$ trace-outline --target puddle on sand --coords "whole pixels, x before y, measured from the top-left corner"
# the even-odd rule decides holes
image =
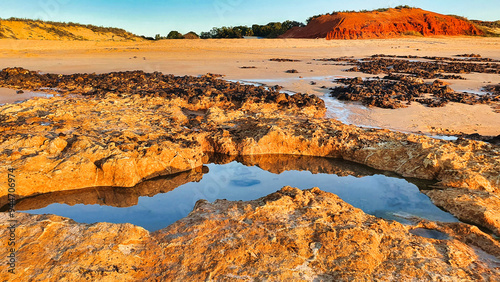
[[[16,93],[17,90],[6,88],[0,88],[0,105],[2,105],[10,103],[21,103],[32,98],[37,97],[46,98],[50,98],[54,96],[55,95],[47,93],[40,91],[24,91],[23,93],[19,94]]]
[[[130,223],[141,226],[151,231],[161,229],[186,216],[191,212],[197,200],[206,199],[212,202],[217,199],[238,200],[253,200],[275,192],[287,185],[304,189],[315,187],[336,194],[345,201],[369,214],[410,224],[417,218],[424,218],[435,221],[456,222],[456,218],[433,205],[428,197],[419,191],[419,187],[425,189],[425,184],[418,183],[414,180],[399,178],[395,175],[342,160],[298,156],[266,155],[234,158],[217,161],[204,167],[170,176],[146,181],[132,188],[117,188],[107,187],[58,192],[21,199],[16,206],[17,210],[37,214],[54,214],[71,218],[78,222],[89,223],[99,222]]]

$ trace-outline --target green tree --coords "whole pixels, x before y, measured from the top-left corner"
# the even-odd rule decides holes
[[[210,32],[201,32],[200,37],[202,39],[207,39],[212,38],[212,36]]]
[[[172,31],[167,35],[167,39],[184,39],[184,36],[180,33],[177,31]]]
[[[219,28],[215,27],[209,32],[201,32],[201,38],[241,38],[245,36],[256,36],[268,38],[275,38],[283,34],[291,28],[298,26],[303,28],[304,24],[296,21],[284,21],[283,23],[277,22],[272,22],[265,25],[259,25],[255,24],[251,27],[245,26],[225,27],[225,26]]]

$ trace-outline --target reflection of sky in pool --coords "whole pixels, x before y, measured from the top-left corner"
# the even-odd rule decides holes
[[[249,167],[236,162],[223,165],[209,164],[210,172],[204,175],[200,182],[193,182],[185,184],[168,193],[158,194],[152,197],[140,197],[138,205],[125,208],[120,208],[105,206],[80,204],[73,206],[62,204],[53,204],[41,209],[28,211],[35,214],[49,213],[71,218],[78,222],[91,223],[97,222],[130,223],[144,227],[151,231],[160,229],[186,216],[193,208],[197,200],[206,199],[212,202],[217,199],[238,200],[253,200],[267,195],[274,192],[287,185],[304,189],[319,187],[323,190],[336,194],[344,200],[354,206],[362,209],[367,213],[386,218],[406,222],[405,218],[414,216],[441,221],[457,221],[454,217],[434,206],[427,196],[421,193],[417,187],[403,179],[379,175],[367,176],[359,178],[352,176],[342,177],[332,174],[313,174],[308,171],[286,171],[280,174],[274,174],[254,166]]]

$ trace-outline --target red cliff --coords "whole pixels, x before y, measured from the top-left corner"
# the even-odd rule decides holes
[[[324,15],[312,19],[306,27],[298,28],[293,28],[280,37],[285,38],[315,38],[338,39],[358,39],[387,38],[396,37],[404,35],[421,35],[425,36],[444,35],[483,35],[483,32],[471,23],[453,16],[444,15],[416,8],[396,8],[383,11],[359,12],[342,12]]]

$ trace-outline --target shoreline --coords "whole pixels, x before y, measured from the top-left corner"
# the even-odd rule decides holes
[[[229,40],[165,40],[157,42],[94,42],[56,41],[0,40],[0,65],[7,67],[18,66],[39,71],[65,74],[87,72],[105,73],[113,71],[140,70],[147,72],[161,71],[165,74],[184,75],[202,75],[208,73],[216,73],[223,74],[226,80],[262,81],[269,86],[278,85],[284,86],[283,90],[318,95],[328,95],[321,86],[328,88],[333,86],[332,77],[367,77],[372,76],[361,73],[348,73],[341,71],[349,67],[324,64],[313,59],[344,56],[365,57],[380,53],[402,55],[450,56],[468,52],[473,49],[484,57],[500,60],[500,38],[453,37],[449,38],[432,37],[434,38],[410,38],[375,40],[360,40],[346,41],[342,40],[284,39],[257,40],[253,39]],[[410,132],[422,132],[426,134],[436,134],[435,128],[442,132],[452,131],[489,136],[500,136],[500,114],[484,105],[467,106],[449,104],[442,108],[432,109],[417,105],[404,109],[390,110],[375,108],[362,108],[353,103],[340,102],[350,113],[349,123]],[[467,81],[451,81],[450,87],[458,90],[477,91],[486,82],[491,81],[497,76],[489,74],[467,74]],[[298,60],[301,62],[270,62],[270,58],[285,58]],[[298,69],[298,74],[284,73],[289,69]],[[240,67],[255,67],[246,70]],[[310,85],[313,80],[317,85]]]

